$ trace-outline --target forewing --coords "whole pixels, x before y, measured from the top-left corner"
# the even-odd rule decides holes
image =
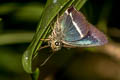
[[[84,47],[97,46],[103,45],[107,43],[108,42],[106,36],[92,25],[93,24],[89,24],[89,29],[88,33],[84,38],[74,41],[65,40],[64,38],[63,42],[64,44],[72,46],[80,47]]]
[[[65,11],[64,15],[59,18],[59,21],[61,28],[63,36],[63,39],[67,41],[74,41],[79,40],[86,36],[86,35],[88,32],[89,28],[88,27],[88,23],[86,19],[85,18],[82,13],[78,12],[75,8],[71,7]]]

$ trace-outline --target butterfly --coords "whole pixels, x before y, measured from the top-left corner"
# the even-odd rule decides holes
[[[52,32],[50,36],[49,37],[48,43],[50,47],[51,47],[53,51],[57,51],[61,49],[63,47],[85,47],[100,46],[106,44],[108,41],[105,35],[91,24],[88,22],[82,13],[78,11],[72,6],[73,7],[70,7],[65,11],[63,15],[58,18],[55,24]]]
[[[45,46],[41,48],[42,50],[42,48],[51,47],[53,52],[59,51],[62,47],[72,48],[81,47],[87,47],[100,46],[106,44],[108,41],[106,36],[100,31],[87,21],[83,14],[75,9],[72,5],[71,7],[70,7],[65,11],[63,15],[58,18],[54,25],[53,31],[52,31],[51,35],[49,35],[48,39],[44,39],[42,40],[46,40],[48,41],[48,45]],[[50,55],[41,65],[42,66],[49,60],[54,53]]]

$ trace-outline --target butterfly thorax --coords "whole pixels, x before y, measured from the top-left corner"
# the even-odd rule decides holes
[[[57,51],[61,49],[62,45],[62,40],[61,42],[62,38],[62,34],[61,36],[62,33],[60,28],[58,24],[56,22],[56,25],[53,30],[51,35],[49,36],[50,40],[48,43],[49,43],[53,51]]]

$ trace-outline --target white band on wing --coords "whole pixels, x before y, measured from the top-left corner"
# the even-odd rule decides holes
[[[76,24],[73,20],[72,14],[70,12],[70,17],[72,18],[72,22],[76,29],[79,33],[82,39],[84,36],[78,26],[77,23]]]

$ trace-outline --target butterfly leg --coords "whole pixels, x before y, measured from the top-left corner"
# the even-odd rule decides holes
[[[39,48],[35,53],[37,53],[41,50],[45,48],[48,48],[49,46],[50,45],[46,45],[44,46]],[[36,56],[35,54],[33,57],[33,60]]]
[[[45,46],[38,48],[40,49],[36,51],[38,52],[42,49],[50,47],[48,46],[50,45],[45,45]],[[40,41],[50,41],[49,37],[48,39],[40,39]]]
[[[48,56],[46,60],[45,58],[45,60],[40,66],[40,67],[44,66],[47,62],[53,55],[55,53],[51,53],[53,54],[50,54],[49,58]],[[46,45],[44,46],[39,48],[37,51],[38,52],[42,49],[50,47],[50,45]],[[52,39],[49,38],[47,39],[39,39],[42,41],[50,41]]]
[[[45,45],[45,46],[39,48],[37,51],[38,52],[43,49],[46,48],[51,47],[49,45]]]
[[[40,39],[40,41],[49,41],[51,39],[47,38],[49,39]]]

